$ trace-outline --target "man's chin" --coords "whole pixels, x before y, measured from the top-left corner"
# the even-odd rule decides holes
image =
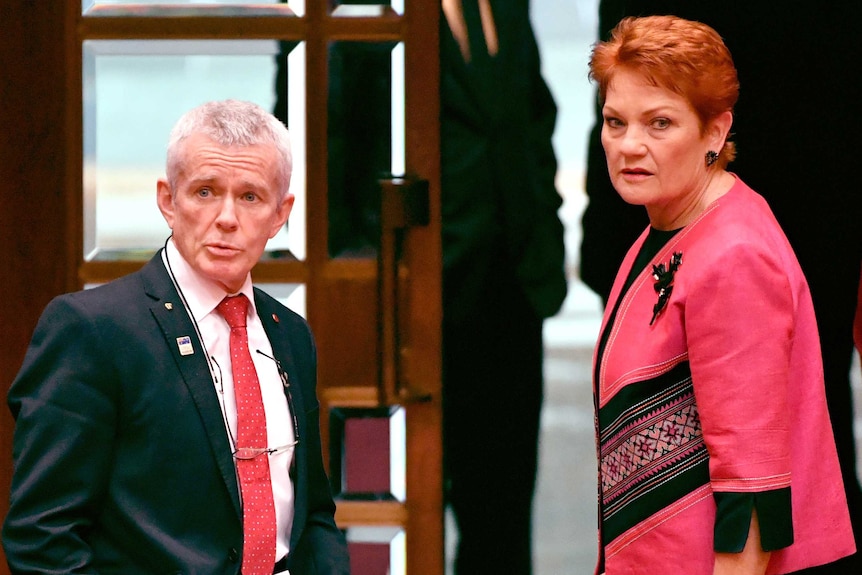
[[[234,263],[215,261],[210,260],[198,270],[200,274],[209,280],[219,285],[229,293],[235,293],[241,289],[249,272],[238,263]]]

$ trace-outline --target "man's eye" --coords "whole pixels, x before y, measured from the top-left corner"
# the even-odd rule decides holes
[[[207,188],[203,188],[198,190],[197,194],[201,197],[209,197],[211,194],[211,190]]]
[[[256,200],[257,198],[256,194],[255,194],[251,192],[248,192],[243,195],[243,198],[247,201],[252,202]]]

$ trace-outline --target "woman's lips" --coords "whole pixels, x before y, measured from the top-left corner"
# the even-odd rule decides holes
[[[624,179],[632,181],[639,181],[645,179],[653,174],[647,170],[639,168],[626,168],[621,170],[621,174]]]

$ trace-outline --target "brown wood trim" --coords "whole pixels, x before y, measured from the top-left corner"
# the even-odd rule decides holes
[[[81,285],[105,283],[136,271],[145,265],[146,261],[137,261],[123,260],[121,261],[91,261],[82,263],[79,270],[78,279]],[[308,271],[306,265],[300,261],[289,261],[287,262],[259,262],[253,270],[252,275],[255,283],[307,283]]]
[[[320,390],[320,400],[330,408],[344,407],[355,408],[376,408],[382,406],[379,389],[375,386],[371,387],[345,386],[340,387],[327,387]]]
[[[154,255],[154,251],[145,257],[134,259],[93,260],[80,262],[77,277],[77,285],[105,283],[138,270]],[[302,260],[276,261],[260,261],[251,272],[255,283],[307,283],[310,274],[308,265]],[[377,264],[375,260],[355,259],[336,259],[325,263],[319,272],[319,278],[327,280],[375,280],[377,275]]]
[[[145,39],[227,39],[235,38],[250,39],[301,39],[306,35],[307,25],[305,19],[290,17],[257,17],[249,16],[229,18],[209,16],[191,18],[175,17],[82,17],[77,31],[82,39],[122,39],[126,40]]]
[[[253,279],[255,283],[299,283],[305,284],[308,280],[308,269],[305,263],[301,261],[289,261],[285,262],[261,262],[256,265],[252,271]]]
[[[81,285],[103,284],[136,271],[140,269],[147,262],[139,261],[120,261],[102,262],[96,261],[94,262],[85,262],[81,264],[78,274],[78,280]]]
[[[371,502],[361,501],[351,501],[337,500],[336,505],[336,512],[335,516],[337,524],[342,528],[346,528],[354,526],[383,526],[387,525],[406,526],[408,518],[408,511],[404,504],[396,501],[375,501]]]
[[[80,16],[80,8],[76,2],[64,2],[65,10],[66,45],[64,67],[66,73],[65,116],[65,135],[66,139],[64,152],[66,181],[64,193],[66,206],[67,231],[63,244],[66,248],[67,280],[65,291],[73,291],[84,287],[77,273],[84,258],[84,233],[83,152],[83,73],[82,46],[75,33],[77,21]]]
[[[378,270],[376,260],[356,259],[333,259],[322,265],[319,272],[322,279],[330,280],[351,279],[365,279],[372,280],[376,279]]]
[[[422,70],[421,74],[414,73],[406,75],[407,149],[406,167],[409,174],[429,181],[429,226],[412,228],[406,236],[407,252],[434,256],[431,261],[419,262],[404,261],[411,274],[407,289],[407,320],[413,327],[403,345],[409,346],[409,360],[405,368],[405,375],[412,386],[430,394],[431,400],[407,405],[407,447],[408,522],[406,527],[407,571],[414,574],[437,575],[445,573],[442,469],[441,334],[442,302],[441,298],[442,266],[440,194],[439,91],[439,30],[440,0],[407,0],[405,11],[405,54],[407,70]],[[423,247],[414,252],[410,247],[414,242]]]
[[[11,447],[14,425],[5,401],[6,393],[21,364],[37,320],[47,302],[75,282],[77,267],[67,259],[66,239],[69,235],[66,200],[66,153],[68,122],[67,90],[69,83],[64,61],[70,46],[74,45],[74,36],[66,18],[66,3],[23,0],[3,0],[0,15],[4,31],[0,38],[0,179],[5,186],[0,198],[0,240],[3,246],[4,294],[9,305],[0,306],[0,322],[4,327],[0,358],[0,429],[0,523],[4,520],[8,507],[12,468]],[[5,555],[0,548],[0,574],[9,575]]]
[[[95,17],[86,16],[79,18],[78,34],[81,39],[122,39],[126,40],[145,39],[270,39],[301,40],[309,34],[308,17],[272,16],[239,16],[228,18],[216,16],[186,17],[171,17],[167,16],[141,17],[124,16],[110,17]],[[324,18],[321,30],[323,35],[332,40],[350,40],[399,41],[403,35],[403,18],[395,13],[390,13],[380,17],[370,18]]]

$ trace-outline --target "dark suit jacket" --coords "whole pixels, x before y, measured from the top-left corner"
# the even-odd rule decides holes
[[[239,574],[242,545],[241,513],[236,475],[221,410],[207,364],[188,315],[158,255],[140,271],[95,289],[60,296],[50,303],[40,319],[22,367],[9,392],[8,402],[16,421],[13,448],[15,463],[9,512],[4,527],[3,542],[12,573]],[[346,546],[333,520],[334,505],[322,465],[316,393],[316,350],[306,322],[257,288],[254,300],[275,355],[288,374],[301,439],[295,454],[295,516],[291,539],[290,568],[293,575],[349,573]],[[176,338],[191,335],[195,354],[181,356]]]
[[[444,314],[448,322],[462,319],[500,274],[514,277],[539,317],[547,317],[557,312],[566,294],[563,230],[557,211],[563,202],[554,185],[557,165],[551,140],[556,118],[556,105],[540,73],[539,53],[530,23],[527,0],[501,0],[492,2],[499,41],[499,53],[492,60],[475,49],[471,64],[466,64],[442,14],[441,19],[441,126],[442,216],[444,271]],[[481,37],[480,29],[470,33]]]

